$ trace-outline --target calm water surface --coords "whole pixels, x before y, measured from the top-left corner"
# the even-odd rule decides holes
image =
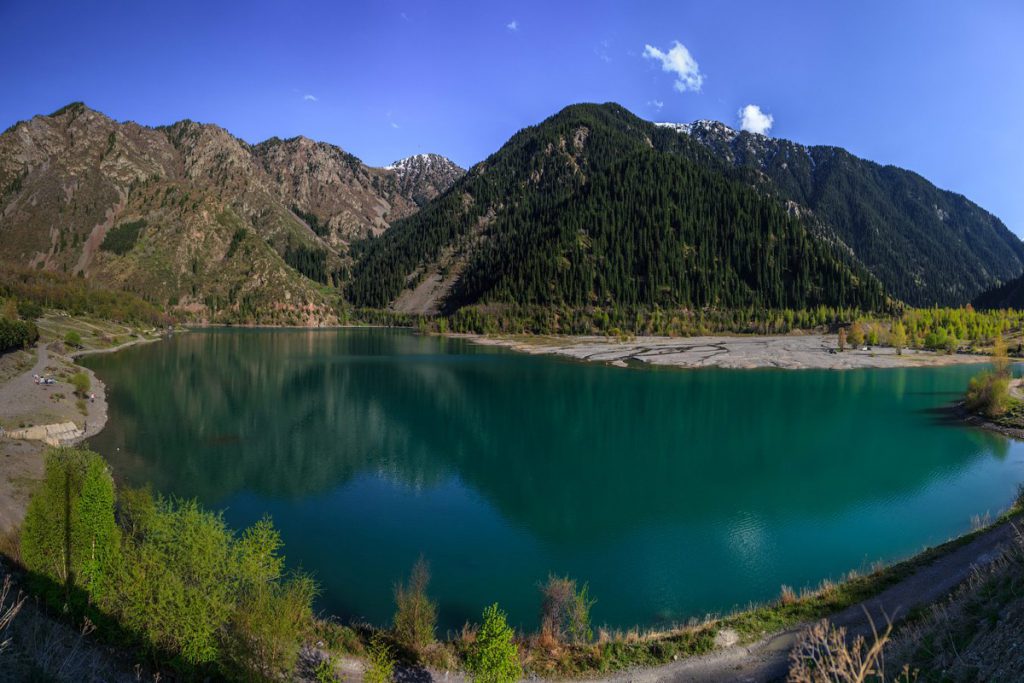
[[[443,629],[457,627],[497,600],[523,628],[536,626],[539,582],[550,573],[567,574],[590,583],[596,622],[619,626],[662,624],[777,596],[781,584],[801,587],[882,560],[898,559],[969,529],[971,516],[1005,508],[1024,475],[1024,447],[997,436],[945,423],[936,410],[954,399],[977,368],[831,371],[623,369],[525,355],[402,331],[359,329],[338,331],[273,330],[205,331],[85,360],[107,384],[112,419],[91,445],[109,458],[119,478],[225,509],[228,523],[241,528],[269,513],[282,533],[289,563],[313,571],[324,588],[321,607],[340,616],[386,623],[392,613],[392,588],[422,552],[431,563]]]

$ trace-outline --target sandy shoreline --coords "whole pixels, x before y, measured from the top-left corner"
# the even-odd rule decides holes
[[[711,336],[680,338],[660,337],[639,337],[626,341],[606,337],[453,335],[482,345],[499,346],[530,354],[550,354],[593,362],[601,362],[617,366],[626,366],[631,362],[686,368],[714,367],[744,369],[765,368],[800,369],[832,369],[837,370],[867,368],[921,367],[988,362],[988,356],[965,354],[952,354],[906,349],[899,356],[891,347],[875,347],[871,350],[856,349],[833,353],[838,343],[837,335],[727,336]]]

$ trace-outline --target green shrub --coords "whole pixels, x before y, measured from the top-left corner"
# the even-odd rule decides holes
[[[507,624],[506,617],[496,603],[483,611],[483,623],[467,655],[467,669],[475,683],[510,683],[519,679],[522,675],[522,668],[519,660],[518,649],[513,640],[513,631]]]
[[[589,642],[592,638],[592,631],[590,623],[590,610],[595,601],[589,598],[589,589],[586,583],[578,591],[575,580],[565,577],[549,576],[548,581],[541,587],[542,599],[541,628],[544,633],[558,642],[568,641],[576,644]]]
[[[127,491],[117,513],[126,538],[116,578],[116,592],[102,606],[119,617],[123,625],[141,635],[149,647],[179,657],[188,666],[204,666],[216,663],[223,675],[240,680],[275,680],[292,677],[302,637],[309,628],[316,585],[305,575],[282,581],[281,538],[269,520],[263,520],[237,537],[226,527],[220,515],[203,510],[195,501],[153,500],[145,490]]]
[[[428,598],[426,591],[429,580],[429,567],[422,555],[414,565],[407,585],[399,584],[395,586],[394,593],[397,610],[394,616],[394,628],[396,639],[404,646],[419,650],[434,642],[437,612],[436,605]]]
[[[280,581],[284,559],[278,554],[282,545],[279,534],[268,519],[264,519],[243,533],[236,545],[239,601],[225,631],[222,667],[240,680],[272,681],[291,678],[296,666],[301,639],[312,622],[312,602],[317,592],[315,581],[304,575],[298,575],[286,582]]]
[[[28,569],[66,587],[63,599],[68,600],[71,586],[80,586],[96,596],[105,596],[110,589],[112,570],[117,558],[120,534],[114,516],[114,484],[106,465],[98,454],[87,450],[60,448],[47,451],[44,480],[30,501],[22,529],[21,546],[22,559]]]
[[[78,372],[71,376],[70,381],[76,394],[81,397],[85,398],[88,394],[91,388],[91,381],[87,373],[83,372]]]
[[[77,348],[82,346],[82,339],[80,333],[74,330],[72,330],[67,332],[64,338],[64,343],[69,346],[75,347]]]
[[[235,580],[230,569],[233,557],[231,536],[220,515],[204,511],[195,502],[158,501],[156,515],[150,520],[140,541],[125,544],[116,580],[116,594],[103,606],[120,617],[125,626],[143,636],[150,647],[179,656],[190,666],[215,662],[219,653],[217,636],[233,613]]]
[[[390,647],[379,633],[373,638],[367,652],[367,665],[362,677],[365,683],[391,683],[394,677],[395,659]]]
[[[335,683],[338,679],[335,670],[333,660],[329,657],[323,657],[315,666],[313,672],[313,677],[316,683]]]
[[[94,452],[71,449],[53,449],[48,452],[44,480],[31,499],[22,531],[21,556],[27,567],[38,576],[45,595],[55,607],[70,606],[120,626],[160,661],[169,657],[187,678],[193,676],[265,681],[293,679],[302,640],[312,629],[312,602],[318,590],[313,580],[303,574],[284,580],[281,537],[267,518],[236,537],[219,514],[204,511],[195,501],[154,500],[147,489],[124,489],[116,502],[113,482],[103,459]]]
[[[0,353],[27,347],[39,340],[39,334],[35,323],[16,320],[12,320],[0,317]]]
[[[991,418],[999,416],[1006,412],[1010,402],[1009,391],[1009,378],[994,372],[984,372],[970,380],[968,389],[965,398],[965,406],[972,412],[979,413]]]
[[[41,306],[35,302],[27,300],[18,300],[17,305],[17,311],[20,317],[24,320],[34,320],[42,316],[43,310]]]

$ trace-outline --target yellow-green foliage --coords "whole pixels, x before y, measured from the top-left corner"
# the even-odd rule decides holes
[[[69,379],[74,389],[76,394],[81,397],[86,397],[91,388],[91,381],[88,375],[84,372],[77,372]]]
[[[397,609],[394,618],[395,635],[399,642],[410,648],[417,649],[426,647],[434,641],[437,609],[435,604],[428,597],[426,591],[429,580],[429,567],[422,555],[413,566],[408,585],[395,585],[395,600]]]
[[[475,683],[512,683],[523,675],[517,647],[513,639],[513,632],[506,622],[506,617],[496,603],[483,611],[483,623],[467,655],[467,669]]]
[[[1009,387],[1011,376],[1010,365],[1006,345],[1001,334],[996,333],[993,345],[992,360],[993,370],[983,373],[971,379],[965,398],[966,407],[973,412],[980,413],[991,418],[997,417],[1006,412],[1010,404]]]
[[[905,327],[901,321],[895,321],[892,326],[889,339],[890,343],[896,350],[898,354],[902,354],[902,350],[907,344],[907,335]]]
[[[60,309],[74,315],[91,315],[100,318],[125,322],[139,321],[155,325],[169,324],[170,320],[154,305],[131,293],[101,288],[89,280],[54,272],[23,269],[7,268],[0,270],[0,296],[16,297],[20,307],[25,307],[26,313],[34,313],[37,318],[41,307]]]
[[[22,558],[36,575],[67,586],[62,597],[49,590],[49,598],[60,607],[69,595],[87,595],[89,604],[71,604],[73,609],[98,610],[107,624],[114,620],[159,660],[169,658],[188,674],[215,673],[218,678],[261,681],[291,679],[302,637],[309,631],[316,586],[307,576],[284,578],[280,536],[268,519],[260,522],[238,536],[226,527],[220,515],[203,510],[195,501],[153,500],[146,490],[126,490],[115,515],[115,488],[101,456],[88,451],[57,448],[48,454],[45,480],[31,499],[22,534]]]
[[[364,683],[391,683],[394,677],[395,659],[390,647],[379,633],[373,639],[367,651],[367,664],[363,676]]]
[[[985,372],[971,379],[965,399],[966,406],[970,411],[983,414],[988,417],[996,417],[1006,412],[1009,402],[1009,395],[1008,391],[1009,379],[994,372]]]
[[[30,501],[22,529],[21,551],[26,567],[38,575],[67,586],[66,601],[71,587],[78,586],[96,595],[105,595],[109,588],[111,563],[117,552],[120,534],[114,519],[114,485],[106,465],[99,455],[87,450],[63,448],[47,451],[44,480]]]

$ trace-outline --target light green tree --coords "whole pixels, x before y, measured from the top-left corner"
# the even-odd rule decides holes
[[[506,616],[495,603],[483,611],[483,623],[467,656],[467,669],[476,683],[510,683],[519,679],[523,675],[517,647],[513,639],[514,633],[507,623]]]
[[[890,344],[896,349],[897,355],[901,355],[903,349],[906,345],[907,341],[907,334],[903,323],[897,320],[893,323],[890,335]]]
[[[69,599],[72,586],[79,586],[99,596],[108,588],[119,545],[119,533],[114,514],[114,485],[106,464],[98,454],[87,450],[60,448],[47,451],[44,481],[30,500],[22,530],[22,558],[28,569],[65,586],[65,600]]]

